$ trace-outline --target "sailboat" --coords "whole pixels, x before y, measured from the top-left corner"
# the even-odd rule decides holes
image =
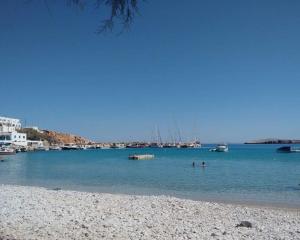
[[[154,148],[161,148],[165,145],[163,145],[161,136],[160,131],[157,125],[156,130],[156,142],[154,142],[150,143],[149,147]]]

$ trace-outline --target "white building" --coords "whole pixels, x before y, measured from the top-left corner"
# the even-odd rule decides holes
[[[23,127],[23,129],[31,129],[36,131],[40,133],[43,133],[42,129],[41,131],[37,126],[25,126],[27,127]]]
[[[19,119],[18,119],[3,117],[0,116],[0,132],[13,132],[21,128],[21,123]]]
[[[0,132],[0,144],[7,144],[5,143],[13,144],[19,146],[27,146],[27,137],[26,133],[19,133],[15,131],[16,132]]]
[[[24,133],[18,133],[17,130],[19,130],[21,127],[21,123],[19,119],[10,118],[4,117],[0,117],[0,143],[6,143],[13,144],[19,146],[27,146],[27,135]]]

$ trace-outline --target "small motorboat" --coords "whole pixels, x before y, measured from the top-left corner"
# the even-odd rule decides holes
[[[115,149],[125,149],[125,144],[121,143],[113,143],[110,147],[110,148]]]
[[[63,150],[79,150],[80,149],[77,145],[73,144],[66,144],[60,148]]]
[[[1,156],[5,155],[3,156],[8,155],[15,155],[16,153],[15,149],[7,147],[0,147],[0,154]]]
[[[34,151],[49,151],[49,148],[44,146],[36,146],[38,147],[34,148]]]
[[[277,152],[282,153],[294,153],[299,152],[300,154],[300,149],[293,148],[290,146],[281,146],[283,147],[279,147],[277,150]]]
[[[143,154],[139,155],[135,154],[133,155],[129,155],[129,156],[128,158],[132,160],[149,160],[154,158],[155,156],[152,154]]]
[[[208,151],[215,152],[228,152],[229,150],[228,145],[224,144],[220,144],[218,145],[214,148],[213,148]]]
[[[63,149],[59,146],[57,145],[53,145],[49,147],[49,150],[55,151],[59,151]]]
[[[20,150],[20,152],[27,152],[27,148],[25,147],[21,147]]]

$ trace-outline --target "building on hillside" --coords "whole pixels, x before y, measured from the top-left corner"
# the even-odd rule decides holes
[[[21,128],[21,123],[19,119],[18,119],[3,117],[0,116],[0,132],[13,132]]]
[[[3,117],[0,116],[0,144],[12,144],[18,146],[27,146],[27,137],[26,133],[20,133],[16,131],[20,129],[21,129],[21,121],[18,119]]]
[[[27,126],[22,129],[29,129],[34,130],[40,133],[43,133],[42,129],[41,131],[37,126]]]

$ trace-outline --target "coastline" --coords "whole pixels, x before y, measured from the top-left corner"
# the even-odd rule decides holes
[[[248,198],[241,199],[238,195],[238,197],[233,196],[229,197],[215,196],[216,197],[200,196],[194,196],[186,194],[177,193],[172,191],[164,191],[152,188],[132,188],[132,186],[125,185],[122,190],[120,187],[110,187],[88,186],[73,185],[47,184],[36,185],[36,184],[29,185],[27,184],[9,183],[0,183],[0,185],[9,186],[28,187],[39,188],[48,190],[59,189],[60,191],[77,192],[84,193],[118,195],[123,196],[130,196],[153,197],[166,197],[179,199],[184,200],[188,200],[200,202],[205,202],[222,204],[239,206],[244,207],[249,207],[262,208],[297,211],[300,211],[300,204],[275,202],[275,201],[270,202],[269,200],[264,201],[256,199],[246,199]]]
[[[0,185],[0,239],[114,239],[250,239],[300,239],[300,209],[284,208],[275,208],[271,206],[260,206],[220,203],[198,201],[166,196],[148,196],[117,194],[102,193],[61,190],[57,191],[39,187],[34,187],[7,185]],[[252,223],[252,228],[242,227],[235,227],[242,221],[248,221]]]

